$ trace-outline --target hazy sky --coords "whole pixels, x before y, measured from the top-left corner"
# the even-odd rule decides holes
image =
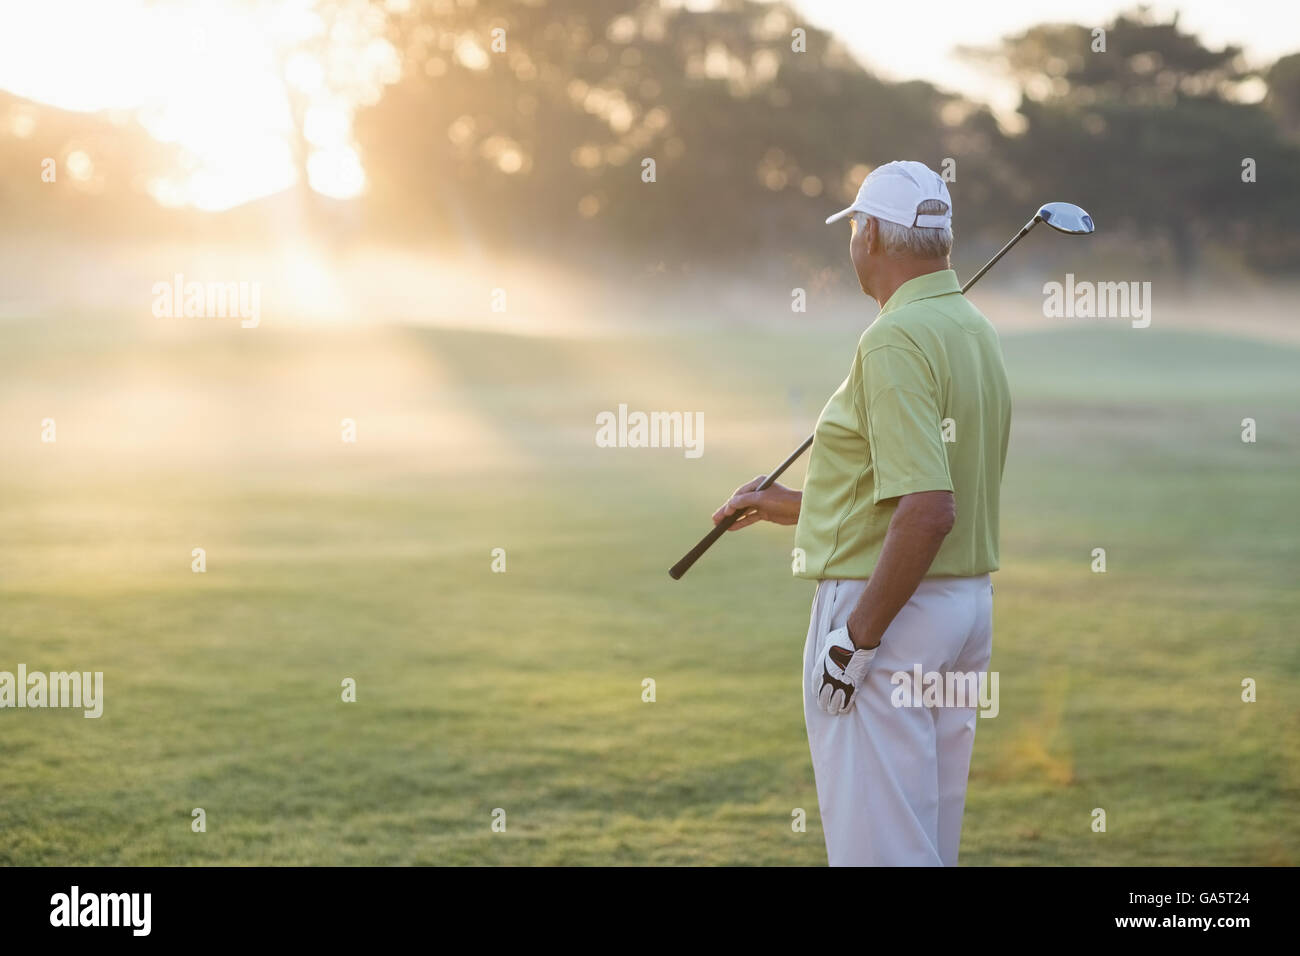
[[[818,26],[832,31],[872,70],[891,79],[923,79],[989,102],[1001,110],[1013,109],[1019,97],[1013,88],[954,55],[957,46],[989,46],[1001,37],[1040,22],[1069,22],[1102,26],[1117,13],[1135,9],[1133,0],[958,0],[924,0],[920,2],[868,0],[793,0],[793,5]],[[1147,4],[1160,17],[1179,10],[1181,29],[1196,34],[1213,49],[1232,44],[1242,46],[1250,60],[1265,64],[1286,53],[1300,52],[1300,3],[1295,0],[1182,0],[1178,3],[1154,2]]]
[[[146,0],[0,0],[0,88],[78,108],[134,104],[160,74],[178,76],[197,53],[219,50],[222,57],[240,66],[257,39],[251,30],[311,8],[311,0],[287,0],[259,5],[215,2],[152,4]],[[928,0],[921,2],[868,0],[790,0],[813,24],[831,30],[872,69],[893,80],[920,78],[991,101],[1008,95],[1009,88],[953,54],[958,45],[987,45],[1033,24],[1050,20],[1101,25],[1120,11],[1134,9],[1134,0]],[[1242,46],[1253,60],[1263,63],[1300,49],[1300,3],[1295,0],[1159,0],[1149,4],[1158,15],[1179,11],[1182,25],[1215,47],[1231,43]],[[711,0],[676,0],[685,7],[708,6]],[[226,82],[238,81],[237,71],[227,71]],[[199,37],[207,50],[193,48]]]

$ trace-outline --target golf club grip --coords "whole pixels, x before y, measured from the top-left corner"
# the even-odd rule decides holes
[[[691,566],[744,514],[738,511],[724,518],[669,570],[670,577],[676,580],[680,579]],[[811,435],[775,469],[763,481],[755,490],[760,491],[769,488],[783,472],[801,456],[813,444],[814,436]]]
[[[675,580],[680,579],[685,573],[739,518],[743,512],[735,512],[724,519],[716,525],[685,555],[669,570],[670,576]]]

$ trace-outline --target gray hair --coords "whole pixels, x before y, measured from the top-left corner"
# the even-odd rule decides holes
[[[859,230],[865,228],[867,218],[876,218],[878,232],[885,255],[894,258],[910,257],[925,258],[945,258],[950,255],[954,239],[951,227],[938,228],[904,226],[854,211],[853,217]],[[931,199],[922,201],[917,210],[920,215],[942,215],[948,212],[948,205],[940,200]]]

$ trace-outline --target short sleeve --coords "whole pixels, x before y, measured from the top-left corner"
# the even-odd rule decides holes
[[[925,356],[912,348],[889,345],[869,349],[862,358],[863,417],[868,437],[874,470],[874,499],[876,503],[901,496],[924,491],[953,490],[947,455],[942,437],[941,412],[937,385]]]

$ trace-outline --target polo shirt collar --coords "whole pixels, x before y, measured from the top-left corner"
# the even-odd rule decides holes
[[[881,314],[892,311],[917,300],[960,292],[961,288],[954,270],[946,269],[918,276],[907,281],[899,287],[881,309]]]

